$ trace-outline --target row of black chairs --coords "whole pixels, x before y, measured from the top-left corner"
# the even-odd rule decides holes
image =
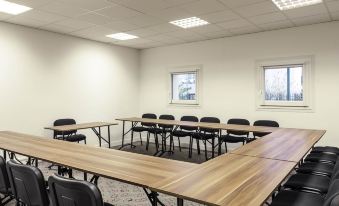
[[[1,200],[0,204],[4,205],[15,199],[18,203],[15,205],[24,206],[102,206],[112,206],[111,204],[103,202],[101,193],[97,186],[89,182],[80,180],[70,179],[57,175],[50,176],[47,183],[42,173],[37,167],[21,164],[13,160],[7,162],[0,156],[0,193],[5,196]]]
[[[240,143],[244,144],[254,140],[258,137],[262,137],[268,133],[256,132],[253,133],[253,138],[249,138],[249,132],[243,131],[239,131],[229,130],[226,135],[219,136],[219,129],[204,128],[200,128],[191,126],[181,126],[175,130],[173,125],[167,125],[148,123],[141,123],[141,125],[133,127],[131,133],[131,143],[133,142],[134,132],[138,132],[142,144],[141,133],[143,132],[147,132],[146,150],[148,150],[150,138],[150,135],[153,134],[155,139],[156,149],[157,154],[159,150],[159,146],[158,135],[161,135],[162,139],[162,146],[166,148],[166,142],[167,138],[170,138],[170,148],[173,147],[174,148],[173,137],[178,137],[179,151],[181,151],[180,138],[186,137],[190,137],[189,148],[189,159],[192,155],[193,145],[194,140],[196,140],[198,154],[200,154],[200,140],[204,144],[205,150],[205,156],[208,160],[207,153],[207,145],[209,142],[212,146],[212,156],[214,156],[214,150],[216,146],[215,139],[218,139],[219,144],[224,143],[226,152],[228,151],[227,143]],[[279,127],[279,125],[276,121],[268,120],[259,120],[254,122],[253,126]],[[250,125],[249,121],[245,119],[229,119],[227,124],[246,125]],[[200,119],[200,122],[211,123],[220,123],[220,119],[213,117],[204,117]],[[194,116],[183,116],[179,121],[199,122],[198,117]],[[160,115],[158,119],[167,120],[175,120],[175,117],[172,115]],[[142,115],[142,118],[157,119],[157,114],[147,113]]]
[[[310,154],[305,157],[303,161],[296,169],[296,174],[289,177],[287,181],[283,184],[281,189],[273,199],[271,206],[339,206],[339,149],[335,147],[315,147],[311,150]]]

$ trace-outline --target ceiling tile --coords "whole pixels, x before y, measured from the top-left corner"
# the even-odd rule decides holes
[[[237,35],[245,34],[254,33],[262,31],[263,30],[255,26],[250,25],[252,26],[241,27],[239,28],[233,28],[229,30],[232,34]]]
[[[107,7],[103,9],[95,11],[96,13],[101,14],[108,17],[115,19],[116,19],[130,18],[141,14],[143,13],[138,12],[138,11],[127,8],[123,6],[118,5],[114,5],[116,6]]]
[[[312,24],[325,22],[330,21],[330,17],[329,14],[325,13],[323,14],[322,14],[311,16],[304,17],[291,19],[292,22],[298,26],[300,26]]]
[[[106,35],[118,32],[114,30],[106,27],[100,26],[97,26],[93,27],[84,29],[74,32],[71,33],[75,35],[80,35],[97,36],[104,37],[106,40],[106,38],[109,39],[111,38],[106,37]]]
[[[258,15],[275,12],[279,11],[279,9],[275,6],[273,2],[269,1],[259,2],[261,3],[252,4],[247,6],[236,8],[235,11],[236,11],[241,15],[245,17],[255,16]]]
[[[327,7],[330,12],[334,12],[339,11],[339,1],[337,0],[336,1],[332,1],[326,2]]]
[[[148,29],[150,29],[158,32],[159,33],[163,33],[175,31],[183,28],[178,27],[168,23],[163,23],[165,24],[161,24],[148,27]]]
[[[170,8],[171,7],[180,5],[189,3],[199,1],[197,0],[164,0],[167,4]]]
[[[191,32],[195,32],[201,34],[215,32],[222,30],[223,30],[223,28],[214,24],[208,24],[210,25],[199,26],[201,27],[196,27],[189,29]]]
[[[55,24],[48,24],[50,25],[46,25],[42,27],[39,28],[41,29],[55,32],[62,33],[70,33],[76,31],[76,29],[69,27],[59,25]]]
[[[113,30],[122,31],[134,30],[135,29],[140,28],[140,26],[135,25],[128,23],[127,23],[123,21],[114,21],[104,25],[106,27],[113,29]]]
[[[168,22],[176,20],[191,17],[195,15],[191,14],[185,10],[178,7],[170,7],[172,8],[168,8],[154,11],[148,12],[149,15],[162,19]]]
[[[231,8],[235,8],[239,7],[246,6],[257,3],[266,1],[268,0],[221,0],[224,4]]]
[[[160,33],[157,31],[152,30],[148,28],[140,28],[142,29],[132,30],[127,32],[127,33],[141,37],[146,37],[158,34]]]
[[[283,20],[285,21],[280,21],[268,23],[257,25],[261,28],[265,30],[270,30],[286,28],[292,27],[294,26],[292,22],[288,20]]]
[[[195,15],[198,15],[210,13],[223,10],[226,9],[224,5],[218,1],[214,0],[199,0],[199,1],[181,5],[181,7],[185,9],[189,12]]]
[[[15,17],[8,19],[5,20],[6,22],[22,25],[35,28],[40,27],[47,24],[43,21],[30,18],[26,18],[21,16],[15,16]]]
[[[88,10],[87,10],[64,3],[56,2],[56,1],[41,7],[40,9],[46,11],[57,14],[69,17],[75,17],[79,16],[88,12]]]
[[[74,30],[78,30],[87,28],[92,27],[95,25],[87,22],[74,19],[67,19],[65,20],[56,22],[53,24],[59,26],[63,27],[67,27],[70,28]]]
[[[134,9],[141,12],[148,12],[161,9],[167,8],[171,6],[171,5],[168,1],[162,0],[108,0],[122,5],[123,5],[129,8]]]
[[[106,24],[107,24],[111,22],[111,19],[105,16],[103,16],[99,14],[97,14],[93,12],[89,13],[86,14],[82,15],[76,18],[93,24],[101,25]]]
[[[15,3],[24,5],[35,9],[47,4],[53,2],[53,0],[7,0],[14,3]]]
[[[275,12],[273,13],[265,14],[252,17],[247,18],[252,22],[256,24],[262,24],[274,22],[279,21],[285,20],[287,19],[285,15],[284,15],[280,12]]]
[[[184,43],[185,41],[181,39],[179,39],[175,37],[170,36],[163,34],[159,34],[161,35],[157,35],[148,37],[146,38],[150,39],[154,41],[161,42],[169,44],[173,44]]]
[[[315,5],[312,5],[310,6],[293,9],[287,10],[283,12],[290,18],[297,18],[309,16],[313,16],[319,14],[327,13],[327,11],[324,5],[325,4],[319,4]]]
[[[34,9],[20,15],[14,16],[8,19],[8,21],[14,23],[24,25],[26,25],[27,22],[27,26],[38,27],[52,23],[58,21],[63,20],[66,18],[65,17],[50,13],[44,12],[45,11],[40,11],[36,9]]]
[[[235,19],[237,20],[233,20],[220,23],[216,24],[226,29],[237,28],[245,27],[247,26],[251,26],[251,23],[244,19]]]
[[[96,10],[104,8],[110,6],[115,5],[115,4],[106,0],[57,0],[66,3],[69,5],[77,6],[78,7],[89,10],[93,11]]]
[[[137,25],[141,27],[144,27],[158,24],[163,23],[165,23],[165,21],[163,21],[151,16],[143,14],[130,18],[123,20],[128,23]]]
[[[0,12],[0,20],[3,20],[8,19],[14,16],[12,15]]]
[[[178,31],[167,33],[166,35],[178,38],[186,41],[187,42],[198,41],[206,39],[207,37],[204,36],[187,30],[178,30]]]
[[[232,36],[232,32],[231,34],[230,31],[226,30],[219,30],[221,31],[217,31],[209,33],[204,33],[204,36],[206,36],[210,38],[220,38],[225,37]]]
[[[339,20],[339,12],[334,12],[332,13],[331,14],[331,15],[334,21],[335,20]]]
[[[233,12],[234,11],[228,10],[222,10],[224,11],[216,12],[200,16],[200,18],[201,18],[211,23],[216,23],[220,22],[227,21],[240,18],[241,17]]]

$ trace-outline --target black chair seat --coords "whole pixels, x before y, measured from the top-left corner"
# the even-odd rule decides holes
[[[146,127],[142,127],[138,126],[139,127],[134,127],[131,129],[135,132],[145,132],[149,130],[150,129]]]
[[[166,130],[158,128],[149,128],[148,131],[149,132],[153,134],[155,133],[160,134],[164,132],[164,131],[168,132],[166,131],[170,131],[166,129]]]
[[[322,147],[318,146],[320,147],[314,147],[311,152],[312,153],[331,153],[339,155],[339,148],[335,147],[326,146]]]
[[[213,139],[213,138],[217,137],[217,135],[212,133],[193,133],[192,136],[193,138],[198,139],[205,140],[209,139]]]
[[[75,142],[82,141],[86,139],[86,136],[82,134],[76,134],[68,136],[67,137],[66,135],[65,140],[71,142]]]
[[[329,177],[316,175],[302,174],[294,174],[296,175],[292,175],[284,185],[284,187],[294,189],[306,189],[319,192],[325,194],[323,193],[327,193],[330,183],[331,179]]]
[[[104,206],[115,206],[112,204],[108,203],[104,203]]]
[[[237,136],[231,135],[223,135],[221,136],[225,143],[226,142],[233,143],[237,143],[244,142],[246,138],[246,137]]]
[[[333,164],[321,163],[311,162],[307,162],[303,164],[297,169],[298,173],[306,173],[304,174],[318,173],[326,175],[331,176],[334,170],[334,166]]]
[[[172,135],[178,137],[182,137],[191,136],[192,132],[189,132],[180,130],[176,130],[172,132]]]
[[[305,159],[306,162],[329,162],[335,164],[337,160],[338,156],[334,154],[320,153],[312,153],[308,155]]]
[[[323,206],[323,205],[325,201],[324,199],[321,195],[310,193],[293,191],[285,190],[280,192],[279,192],[277,196],[273,199],[271,206]]]

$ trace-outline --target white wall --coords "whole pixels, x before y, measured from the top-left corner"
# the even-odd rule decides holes
[[[339,22],[321,24],[253,34],[194,43],[143,50],[141,54],[140,103],[140,113],[153,112],[159,115],[164,113],[175,114],[178,119],[182,115],[193,114],[199,116],[217,116],[224,122],[233,117],[248,118],[252,122],[257,119],[271,119],[276,120],[284,127],[324,129],[329,131],[320,143],[339,146],[339,120],[339,94]],[[295,56],[314,55],[315,59],[314,84],[315,88],[313,93],[315,109],[313,113],[293,112],[279,112],[257,111],[255,104],[255,60],[262,59]],[[186,65],[199,65],[203,65],[202,76],[202,89],[201,106],[197,108],[191,107],[174,107],[168,105],[168,68]]]
[[[112,121],[118,117],[134,116],[138,111],[139,50],[115,46],[82,39],[5,23],[0,23],[0,130],[11,130],[52,137],[52,133],[43,129],[44,126],[51,125],[56,118],[72,117],[79,122],[102,121]],[[121,128],[116,126],[111,129],[114,139],[121,141]],[[89,143],[98,144],[97,138],[91,130],[82,131],[89,136]]]

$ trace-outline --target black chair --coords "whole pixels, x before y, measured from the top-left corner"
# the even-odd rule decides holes
[[[339,178],[339,162],[337,162],[330,176],[323,176],[325,175],[314,173],[316,174],[308,174],[298,173],[294,175],[293,175],[288,179],[284,185],[285,188],[289,188],[295,190],[304,190],[313,192],[317,192],[321,194],[326,194],[328,190],[330,183],[335,180]]]
[[[182,126],[181,125],[178,129],[173,131],[172,134],[173,137],[177,137],[178,138],[179,150],[180,152],[181,150],[180,138],[185,137],[190,137],[191,139],[192,134],[196,133],[198,129],[198,127]],[[198,122],[199,122],[199,119],[195,116],[182,116],[180,120],[181,121]],[[189,157],[191,157],[191,151],[189,147]]]
[[[134,126],[131,130],[131,147],[133,142],[134,132],[135,132],[139,133],[139,137],[142,145],[143,143],[141,135],[142,132],[147,132],[147,139],[149,142],[149,135],[148,130],[151,128],[156,126],[155,124],[149,123],[141,123],[141,126]],[[153,119],[157,119],[157,116],[154,114],[150,113],[146,113],[142,115],[142,118]],[[148,144],[146,148],[148,151]]]
[[[226,152],[228,152],[227,143],[243,143],[243,145],[244,145],[249,136],[249,132],[245,131],[239,131],[231,130],[227,130],[227,134],[225,135],[221,135],[221,145],[223,141],[225,144],[225,148]],[[248,120],[244,119],[239,119],[233,118],[235,119],[229,119],[227,123],[227,124],[244,125],[250,125],[250,123]]]
[[[339,155],[339,148],[335,147],[327,146],[316,146],[318,147],[314,147],[311,152],[312,153],[329,153]]]
[[[257,126],[272,127],[279,127],[279,123],[275,121],[269,120],[258,120],[253,123],[253,126]],[[253,138],[249,138],[245,141],[248,143],[255,140],[258,137],[262,137],[270,133],[260,132],[253,132]]]
[[[12,188],[12,192],[15,198],[18,202],[27,206],[49,206],[50,204],[49,197],[46,188],[44,177],[42,173],[38,168],[26,165],[19,164],[13,160],[7,161],[7,169],[11,187]]]
[[[196,139],[197,144],[198,154],[200,154],[200,146],[199,142],[200,140],[204,143],[205,151],[205,157],[207,161],[209,159],[207,153],[207,143],[210,143],[212,147],[212,158],[214,157],[215,145],[215,138],[217,138],[218,137],[219,129],[215,129],[209,128],[200,127],[199,130],[199,132],[193,133],[192,137],[190,141],[190,148],[192,152],[193,144],[193,139]],[[200,122],[211,123],[220,123],[220,119],[219,119],[215,117],[204,117],[200,119]]]
[[[57,175],[49,176],[48,183],[49,187],[53,206],[114,206],[108,203],[104,203],[102,197],[101,193],[97,186],[89,182],[83,181],[82,180],[68,179]]]
[[[161,135],[162,141],[162,154],[164,153],[167,147],[166,144],[168,136],[170,139],[170,149],[171,150],[167,151],[172,153],[171,148],[173,143],[173,139],[171,134],[173,130],[174,125],[162,124],[158,124],[158,127],[153,127],[148,130],[148,132],[155,135],[156,142],[158,142],[158,136],[156,135]],[[172,115],[168,115],[164,114],[166,115],[161,115],[160,114],[159,119],[164,120],[175,120],[175,117]],[[157,152],[158,154],[158,150],[157,148]],[[166,135],[169,134],[169,136]]]
[[[338,158],[338,155],[329,153],[310,153],[305,157],[304,162],[319,162],[326,163],[335,164]]]
[[[10,202],[13,198],[10,186],[9,178],[7,172],[6,166],[6,162],[3,157],[0,156],[0,194],[4,195],[3,196],[0,200],[0,205],[5,205]]]
[[[275,198],[274,196],[271,206],[338,206],[339,204],[339,180],[334,180],[331,184],[327,193],[326,196],[322,196],[318,194],[289,190],[281,190]]]
[[[84,141],[85,145],[86,143],[86,136],[82,134],[77,134],[77,130],[72,130],[74,131],[68,131],[62,132],[58,131],[54,131],[54,137],[55,139],[59,139],[71,142],[77,142]],[[76,121],[73,119],[59,119],[55,121],[54,122],[54,126],[60,126],[76,124]]]

